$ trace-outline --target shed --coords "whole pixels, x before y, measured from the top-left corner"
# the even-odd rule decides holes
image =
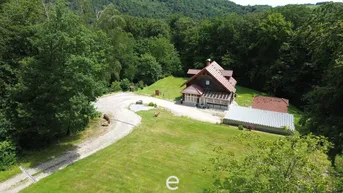
[[[294,123],[294,117],[292,114],[270,111],[239,106],[235,105],[230,105],[228,111],[226,111],[223,121],[223,123],[227,124],[234,125],[252,126],[254,129],[262,131],[280,134],[289,134],[289,132],[282,127],[286,127],[293,132],[295,130]]]

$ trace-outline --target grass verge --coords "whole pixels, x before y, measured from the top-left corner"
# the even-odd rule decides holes
[[[17,164],[10,168],[9,170],[0,172],[0,182],[8,179],[22,172],[18,166],[20,165],[26,168],[34,167],[43,162],[55,158],[63,153],[76,147],[75,145],[88,138],[95,137],[100,135],[106,132],[106,128],[99,128],[99,127],[103,121],[100,117],[95,119],[91,120],[87,128],[83,131],[77,134],[71,136],[65,137],[57,141],[53,144],[40,150],[28,151],[23,151],[18,157]]]

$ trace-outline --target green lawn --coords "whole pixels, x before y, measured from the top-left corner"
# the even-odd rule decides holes
[[[184,86],[181,87],[181,85],[187,80],[184,78],[179,78],[171,76],[170,76],[155,82],[155,83],[136,92],[138,94],[148,95],[151,96],[155,94],[155,90],[160,90],[160,91],[162,95],[158,97],[170,100],[176,100],[180,98],[182,96],[181,95],[180,91],[186,87]]]
[[[3,181],[22,172],[18,167],[20,165],[24,167],[24,168],[28,168],[33,167],[44,161],[55,158],[62,153],[75,147],[75,145],[85,139],[90,137],[94,137],[100,135],[105,132],[106,132],[106,128],[99,129],[100,122],[102,122],[102,118],[98,118],[90,121],[88,128],[84,131],[74,135],[63,138],[58,141],[50,146],[40,150],[30,151],[25,151],[20,154],[18,159],[17,164],[10,168],[9,170],[0,172],[0,181]]]
[[[236,91],[237,97],[236,95],[235,101],[239,104],[237,105],[244,106],[251,106],[254,96],[260,95],[264,96],[268,96],[266,95],[268,94],[251,89],[245,87],[237,86],[236,87]]]
[[[220,146],[238,154],[237,156],[244,154],[246,147],[242,141],[232,140],[228,140],[230,137],[246,131],[241,131],[236,128],[223,125],[219,125],[196,121],[185,117],[177,117],[166,111],[160,110],[160,117],[153,117],[154,110],[149,111],[139,112],[142,117],[142,124],[135,129],[132,133],[116,143],[90,156],[71,165],[32,185],[22,192],[40,192],[111,192],[170,192],[165,185],[165,181],[168,177],[173,175],[177,176],[180,180],[178,192],[202,192],[203,189],[208,187],[212,182],[211,174],[202,171],[206,166],[210,166],[209,158],[214,156],[213,147]],[[281,136],[256,132],[252,132],[266,140],[273,140]]]

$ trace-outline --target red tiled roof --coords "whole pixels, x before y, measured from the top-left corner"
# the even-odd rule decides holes
[[[231,70],[222,70],[221,72],[223,76],[228,77],[232,77],[233,73],[233,71]]]
[[[225,77],[232,77],[233,73],[233,71],[231,70],[220,70],[221,74]],[[200,69],[189,69],[187,73],[187,74],[194,75],[201,71]]]
[[[193,84],[189,86],[180,92],[183,94],[187,94],[202,95],[203,93],[203,89],[197,85],[195,84]]]
[[[289,100],[287,99],[274,97],[256,96],[255,96],[253,100],[252,108],[260,109],[265,110],[273,111],[278,112],[287,113],[288,111]]]
[[[209,65],[207,66],[212,66],[217,69],[217,70],[221,72],[221,71],[225,70],[215,61],[214,61]]]
[[[235,86],[230,83],[228,79],[223,76],[221,72],[222,68],[220,65],[215,62],[212,62],[211,64],[206,67],[205,68],[209,74],[213,76],[219,83],[229,91],[232,92],[236,92]]]
[[[201,71],[202,70],[196,69],[189,69],[187,73],[187,74],[194,75]]]
[[[213,62],[201,70],[196,74],[191,77],[188,81],[186,81],[183,85],[188,83],[204,71],[206,71],[221,84],[224,88],[230,92],[236,92],[235,85],[237,81],[236,80],[232,78],[231,82],[229,82],[229,80],[222,75],[222,71],[224,70],[219,64],[214,61]]]
[[[235,86],[237,82],[233,77],[230,77],[229,82],[232,86]]]

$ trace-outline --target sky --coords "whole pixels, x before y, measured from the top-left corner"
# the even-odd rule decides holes
[[[266,5],[277,6],[289,4],[302,4],[309,3],[314,4],[318,2],[329,1],[339,2],[343,2],[343,0],[230,0],[237,4],[244,5]]]

